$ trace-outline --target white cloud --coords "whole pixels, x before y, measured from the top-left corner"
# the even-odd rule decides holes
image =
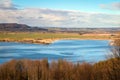
[[[1,1],[0,2],[1,3],[0,6],[0,23],[20,23],[29,25],[34,26],[43,26],[60,27],[120,27],[120,15],[111,15],[99,13],[89,13],[74,11],[57,10],[49,9],[33,8],[16,9],[12,2],[10,1],[12,0],[3,0]],[[2,5],[4,6],[1,7],[1,5]]]
[[[41,9],[25,8],[27,9],[19,10],[0,10],[0,14],[1,18],[0,17],[0,22],[13,22],[22,23],[34,26],[46,26],[67,27],[119,27],[120,23],[120,15],[112,15],[96,13],[86,13],[82,12],[66,11],[57,10],[47,9]]]
[[[0,9],[7,10],[13,10],[18,9],[15,7],[17,6],[13,4],[11,0],[0,0]]]
[[[101,4],[100,7],[104,9],[116,10],[120,10],[120,2],[113,2],[115,3],[107,4]]]

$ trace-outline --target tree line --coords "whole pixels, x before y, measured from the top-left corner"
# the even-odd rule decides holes
[[[49,64],[47,60],[34,61],[30,60],[12,60],[9,62],[5,63],[1,65],[0,66],[0,80],[119,80],[120,78],[120,58],[113,58],[106,61],[102,61],[95,64],[84,63],[80,64],[79,63],[75,64],[63,60],[59,60],[56,62],[54,61],[50,63]]]

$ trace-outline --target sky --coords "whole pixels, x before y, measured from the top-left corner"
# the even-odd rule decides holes
[[[0,23],[13,23],[26,24],[31,26],[46,27],[64,27],[71,28],[69,27],[83,28],[88,27],[86,28],[93,27],[101,28],[104,27],[120,27],[120,0],[0,0]]]

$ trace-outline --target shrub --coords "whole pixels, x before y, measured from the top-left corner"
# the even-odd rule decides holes
[[[83,64],[78,63],[76,64],[62,60],[60,60],[57,62],[54,61],[50,63],[49,64],[47,60],[39,60],[41,61],[35,60],[36,61],[28,60],[13,60],[8,62],[1,65],[0,66],[0,80],[119,80],[120,78],[120,58],[114,58],[106,61],[102,61],[95,64],[94,65],[86,63],[81,63]]]

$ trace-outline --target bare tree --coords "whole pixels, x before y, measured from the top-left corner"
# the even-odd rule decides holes
[[[112,51],[112,55],[111,56],[115,58],[120,58],[120,34],[119,37],[118,35],[116,39],[114,39],[113,44]]]

